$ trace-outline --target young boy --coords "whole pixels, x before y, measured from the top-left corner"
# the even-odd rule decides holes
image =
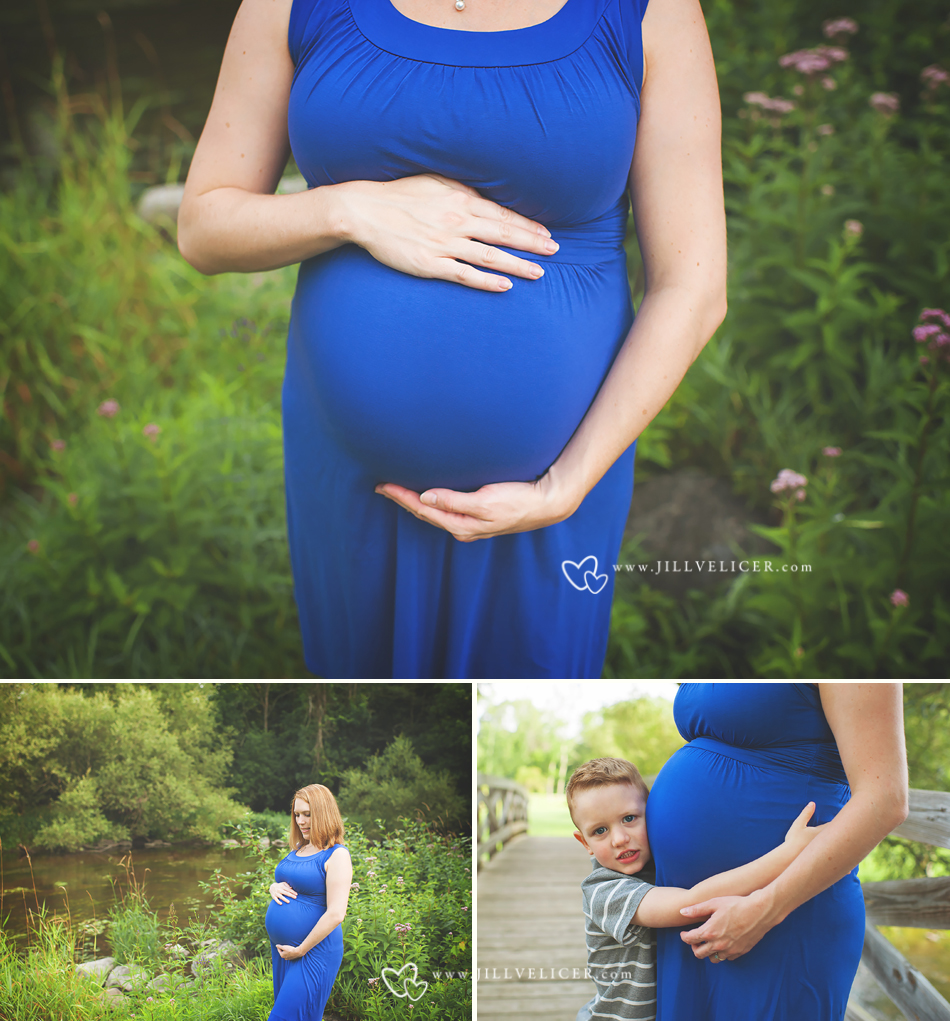
[[[566,789],[567,804],[577,829],[574,835],[594,858],[592,873],[582,881],[588,952],[588,969],[598,992],[578,1013],[575,1021],[650,1021],[656,1014],[655,928],[685,925],[679,909],[714,897],[746,895],[772,882],[795,858],[822,827],[806,827],[816,806],[810,802],[789,829],[784,843],[751,863],[710,878],[688,890],[656,886],[644,816],[648,790],[636,767],[624,759],[604,758],[589,761],[573,772]]]

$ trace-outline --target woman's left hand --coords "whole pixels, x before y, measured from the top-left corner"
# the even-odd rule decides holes
[[[694,955],[698,959],[710,958],[714,954],[718,954],[718,961],[713,957],[711,964],[733,960],[749,952],[778,921],[773,918],[768,896],[763,889],[747,896],[716,897],[681,910],[685,918],[711,916],[698,928],[681,932],[681,940],[692,946]]]
[[[420,494],[393,483],[380,484],[375,491],[403,507],[418,518],[447,531],[462,543],[484,538],[539,529],[566,519],[578,506],[555,484],[549,472],[534,482],[511,482],[487,484],[471,494],[445,489],[429,489]]]
[[[298,946],[280,945],[274,944],[277,950],[282,959],[290,961],[298,959],[305,956],[306,951],[302,951]]]

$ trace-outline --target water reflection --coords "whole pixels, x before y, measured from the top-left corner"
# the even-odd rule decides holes
[[[32,877],[28,860],[5,854],[2,860],[2,907],[0,915],[4,931],[22,937],[27,933],[27,912],[45,904],[50,913],[64,914],[68,911],[75,926],[81,926],[90,934],[86,944],[92,951],[92,932],[102,927],[93,920],[105,920],[109,910],[128,889],[126,870],[120,865],[124,851],[41,856],[32,858]],[[184,849],[144,849],[131,852],[131,862],[138,885],[144,884],[146,898],[162,920],[167,919],[173,904],[179,925],[183,926],[196,917],[202,921],[208,916],[211,898],[198,884],[209,880],[215,867],[230,878],[249,870],[254,860],[242,848],[197,847]],[[107,931],[96,936],[95,950],[103,955],[111,952]],[[271,851],[275,865],[282,852]]]

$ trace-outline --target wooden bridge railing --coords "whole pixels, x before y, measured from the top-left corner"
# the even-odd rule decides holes
[[[478,834],[477,855],[480,868],[484,854],[490,858],[515,836],[527,832],[528,793],[525,788],[511,780],[479,773],[477,777],[478,799]]]
[[[876,924],[950,930],[950,876],[862,884],[867,918],[862,959],[887,995],[909,1021],[950,1021],[950,1004],[917,969],[913,967],[877,929]],[[906,820],[892,835],[950,849],[950,793],[911,789],[910,794],[910,814]],[[845,1021],[870,1021],[870,1015],[856,1004],[849,1004]]]

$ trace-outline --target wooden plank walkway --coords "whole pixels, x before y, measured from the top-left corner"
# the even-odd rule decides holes
[[[547,1021],[574,1021],[578,1009],[594,995],[594,984],[585,978],[586,950],[580,883],[590,870],[590,858],[572,837],[526,837],[515,839],[478,872],[477,884],[478,928],[477,1021],[510,1021],[535,1018]]]

